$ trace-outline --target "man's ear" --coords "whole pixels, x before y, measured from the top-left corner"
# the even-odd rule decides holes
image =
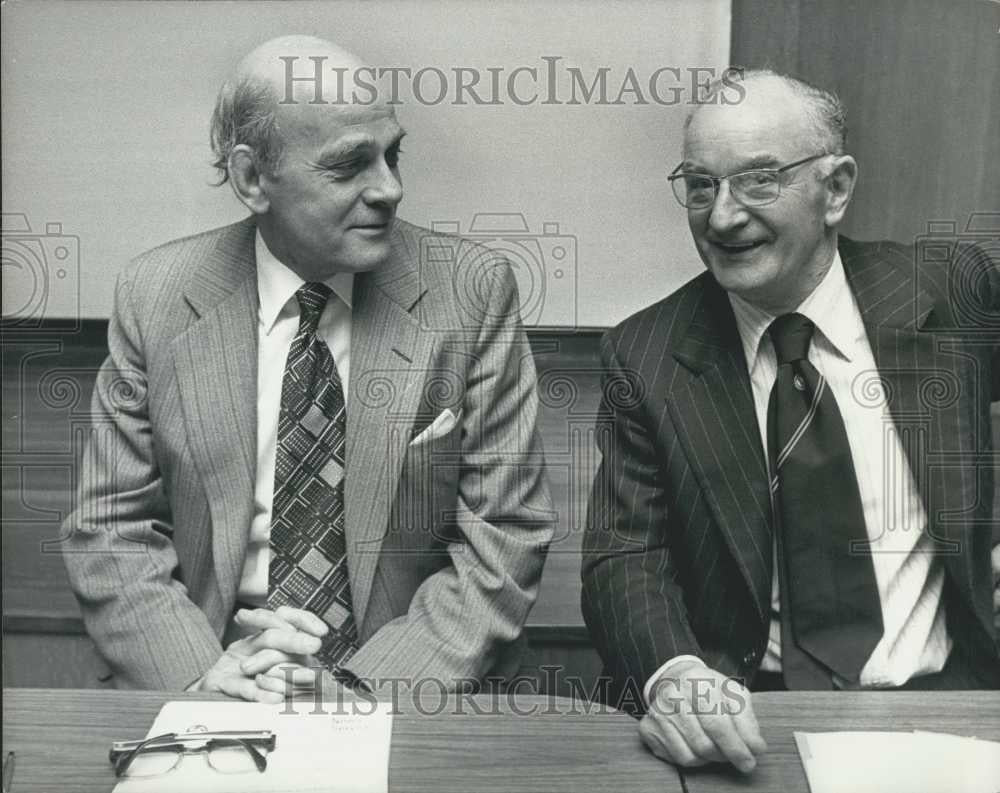
[[[825,222],[828,227],[834,227],[842,221],[852,197],[857,180],[858,170],[856,161],[849,155],[842,155],[835,158],[833,168],[825,180],[827,187],[827,206],[825,214]]]
[[[231,186],[236,197],[254,214],[265,214],[269,208],[269,201],[266,191],[261,183],[262,175],[252,149],[243,143],[232,148],[227,161],[227,167]]]

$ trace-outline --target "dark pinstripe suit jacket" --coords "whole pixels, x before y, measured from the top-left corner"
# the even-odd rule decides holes
[[[345,485],[346,538],[352,596],[362,646],[346,667],[368,678],[436,678],[451,688],[455,679],[510,674],[518,668],[521,628],[534,601],[551,528],[551,506],[535,424],[537,403],[533,359],[519,321],[516,287],[506,262],[483,250],[397,220],[390,262],[376,270],[354,280]],[[122,687],[180,689],[204,673],[222,653],[221,639],[234,607],[252,518],[256,455],[256,389],[258,377],[282,377],[282,371],[257,373],[257,291],[253,222],[248,220],[159,247],[139,257],[120,276],[109,334],[110,355],[100,370],[93,398],[94,429],[81,472],[79,507],[68,520],[64,556],[88,631]],[[412,443],[446,407],[461,417],[450,431],[425,442]]]
[[[748,372],[734,317],[725,293],[707,271],[667,298],[624,321],[602,338],[601,355],[606,369],[598,441],[604,458],[592,489],[584,546],[582,610],[617,697],[629,686],[629,700],[659,666],[677,654],[695,654],[723,673],[753,679],[765,652],[768,632],[772,570],[772,534],[765,454],[760,441]],[[991,453],[990,400],[1000,398],[1000,273],[985,255],[960,256],[916,270],[912,250],[893,243],[856,243],[841,237],[839,249],[850,285],[858,302],[897,430],[927,510],[929,525],[946,565],[946,604],[950,634],[985,671],[999,666],[993,623],[990,557],[995,458]],[[872,398],[861,377],[855,388],[858,399]]]

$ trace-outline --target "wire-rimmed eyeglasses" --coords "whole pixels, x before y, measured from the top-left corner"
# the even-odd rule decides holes
[[[275,749],[276,737],[271,731],[208,731],[203,727],[195,727],[184,733],[169,733],[142,740],[114,741],[108,755],[117,776],[139,778],[156,776],[170,772],[179,766],[183,757],[192,754],[203,754],[209,766],[219,773],[234,774],[266,771],[268,754]]]
[[[728,180],[731,193],[736,200],[747,206],[762,206],[776,201],[780,194],[782,174],[794,168],[827,155],[828,151],[801,159],[778,168],[754,169],[718,177],[703,173],[679,171],[684,163],[677,166],[668,178],[676,198],[683,207],[690,209],[705,209],[713,205],[722,181]]]

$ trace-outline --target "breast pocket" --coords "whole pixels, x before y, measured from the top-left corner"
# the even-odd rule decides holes
[[[418,433],[409,443],[401,473],[387,539],[393,538],[391,545],[399,549],[414,549],[425,548],[442,543],[453,537],[457,502],[457,490],[462,457],[462,440],[461,410],[456,415],[447,410],[443,414]]]

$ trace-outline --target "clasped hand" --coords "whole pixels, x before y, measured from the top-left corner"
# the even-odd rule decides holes
[[[300,691],[309,691],[321,686],[325,690],[333,691],[338,684],[313,656],[320,649],[321,639],[330,628],[316,615],[304,610],[283,606],[274,611],[264,608],[238,610],[235,616],[236,624],[251,634],[231,643],[212,667],[200,680],[196,691],[218,691],[232,697],[252,701],[278,703]]]

